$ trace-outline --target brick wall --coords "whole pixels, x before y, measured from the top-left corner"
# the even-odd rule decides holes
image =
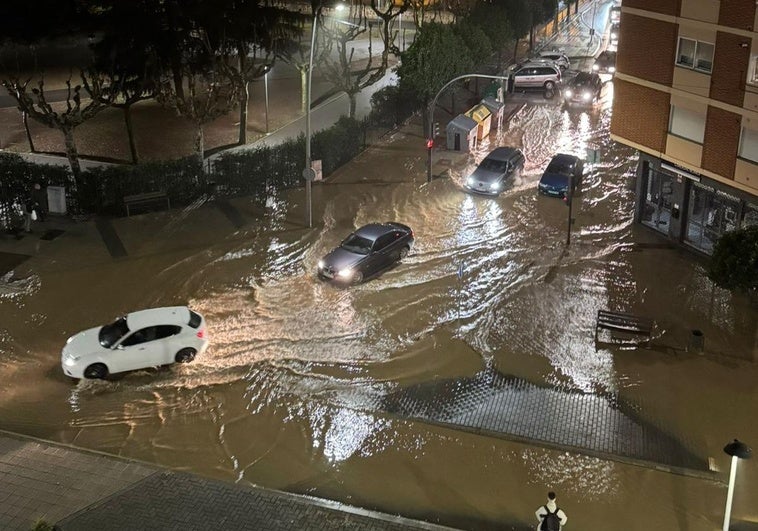
[[[710,98],[740,107],[743,107],[745,85],[749,63],[751,39],[746,37],[719,31],[717,35],[711,79]]]
[[[670,99],[669,94],[618,79],[614,79],[614,97],[611,126],[611,133],[664,153],[667,133],[670,108]]]
[[[677,42],[678,26],[675,24],[624,13],[621,20],[620,29],[620,40],[623,44],[618,51],[616,67],[617,71],[640,78],[670,86],[672,82]]]
[[[680,14],[680,0],[623,0],[623,7],[627,7],[645,10],[653,12],[677,16]]]
[[[754,19],[756,11],[756,5],[755,0],[721,0],[720,3],[718,24],[724,26],[751,31],[753,30]]]
[[[714,172],[726,178],[733,179],[741,129],[741,119],[740,115],[709,105],[707,115],[701,167]]]

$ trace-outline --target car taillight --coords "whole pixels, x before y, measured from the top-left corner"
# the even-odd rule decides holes
[[[203,339],[205,336],[205,331],[206,330],[202,329],[198,331],[196,335],[198,338]]]

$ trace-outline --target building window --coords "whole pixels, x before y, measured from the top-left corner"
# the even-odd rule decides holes
[[[714,51],[714,44],[683,37],[679,37],[676,65],[711,74]]]
[[[738,153],[738,156],[743,159],[758,163],[758,131],[742,128]]]
[[[672,134],[701,144],[703,143],[705,128],[705,115],[696,111],[685,108],[672,105],[670,118],[669,131]]]
[[[750,75],[748,79],[749,83],[758,85],[758,56],[756,56],[751,59],[752,66]]]

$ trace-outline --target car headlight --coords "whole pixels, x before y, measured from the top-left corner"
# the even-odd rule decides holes
[[[616,69],[615,68],[614,66],[610,66],[608,69],[608,70],[610,73],[614,73]]]
[[[591,93],[589,92],[584,92],[582,95],[582,99],[585,101],[590,101],[592,97]]]
[[[471,177],[469,177],[466,182],[467,185],[469,186],[473,186],[475,183],[474,179]]]
[[[612,38],[610,39],[615,39],[617,38],[617,34],[615,33],[611,33],[610,37]]]
[[[323,269],[325,267],[325,263],[324,260],[319,260],[317,265],[319,269]]]
[[[353,276],[354,272],[352,268],[347,268],[340,270],[337,274],[338,277],[346,279],[350,278]]]
[[[501,184],[499,181],[491,184],[490,185],[490,190],[497,190],[500,188]]]
[[[573,91],[570,89],[566,89],[564,93],[566,98],[570,98],[573,97]]]
[[[64,360],[64,364],[69,367],[75,365],[75,363],[81,358],[77,357],[69,357]]]
[[[599,69],[599,65],[594,63],[592,67],[593,71],[598,71]]]

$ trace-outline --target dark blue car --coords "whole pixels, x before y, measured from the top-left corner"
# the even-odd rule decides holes
[[[569,181],[570,177],[573,177],[573,191],[580,185],[583,175],[583,161],[578,157],[574,155],[564,154],[557,154],[552,159],[543,174],[539,182],[538,189],[539,193],[550,196],[559,197],[565,197],[568,191]]]

